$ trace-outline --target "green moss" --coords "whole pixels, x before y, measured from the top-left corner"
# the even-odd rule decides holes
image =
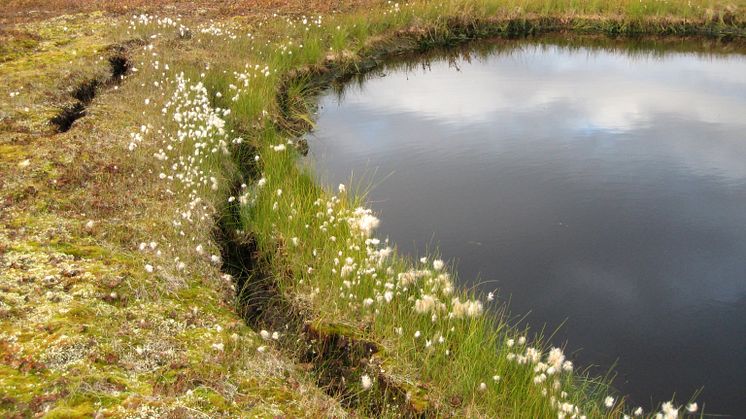
[[[8,144],[0,144],[0,164],[13,163],[17,163],[25,159],[29,154],[24,146],[20,145]]]
[[[76,418],[89,417],[93,416],[96,410],[92,402],[84,402],[79,404],[70,406],[71,405],[64,405],[58,406],[48,412],[44,417],[50,419],[57,419]]]
[[[72,323],[75,325],[82,325],[89,324],[96,319],[97,314],[91,306],[85,303],[81,303],[74,305],[63,315],[56,318],[58,321],[66,323]]]
[[[198,303],[200,308],[202,311],[211,315],[226,315],[225,305],[219,304],[215,296],[215,289],[194,281],[195,282],[190,282],[188,286],[183,288],[178,291],[178,298],[184,301],[191,305]]]
[[[1,39],[5,42],[0,43],[0,63],[11,60],[29,52],[39,45],[39,41],[33,38],[11,38],[9,39]]]
[[[53,250],[58,252],[67,254],[79,259],[85,258],[88,259],[103,259],[109,256],[110,252],[100,246],[92,245],[83,245],[66,242],[60,242],[52,241],[47,245]]]
[[[20,54],[17,58],[23,59],[28,58],[35,54],[42,54],[42,60],[51,59],[50,64],[56,58],[84,56],[94,53],[104,47],[105,43],[101,42],[101,38],[107,34],[113,22],[97,11],[97,13],[66,16],[43,22],[35,22],[24,27],[25,32],[10,33],[5,48]],[[63,48],[67,50],[62,56],[53,54]],[[25,68],[27,62],[16,68]],[[52,55],[43,56],[44,53],[49,53]]]
[[[0,363],[0,386],[7,397],[11,398],[15,401],[14,404],[29,402],[36,393],[31,391],[38,379],[38,375],[31,373],[27,373],[21,372],[17,369]]]
[[[198,387],[193,391],[196,398],[201,401],[202,407],[211,411],[222,411],[228,409],[229,405],[225,398],[213,389],[205,387]]]
[[[259,383],[253,388],[266,400],[274,402],[272,403],[285,404],[291,402],[295,399],[295,395],[291,389],[284,386],[284,383],[279,382],[271,383],[264,382],[266,383]]]
[[[7,223],[8,227],[15,229],[23,228],[32,229],[45,227],[45,219],[38,214],[35,216],[31,214],[19,214]],[[27,241],[24,245],[20,246],[28,250],[34,250],[40,248],[40,243],[37,241]]]

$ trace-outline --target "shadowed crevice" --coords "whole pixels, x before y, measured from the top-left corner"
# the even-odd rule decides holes
[[[232,204],[226,209],[225,215],[218,219],[214,235],[221,251],[222,271],[232,276],[236,290],[236,310],[253,330],[279,331],[280,338],[273,341],[296,362],[309,366],[319,387],[331,396],[339,400],[344,407],[364,412],[374,417],[393,413],[406,417],[425,417],[433,414],[424,391],[421,387],[400,382],[382,371],[383,347],[365,338],[364,332],[350,326],[323,321],[307,307],[303,306],[284,291],[276,275],[270,268],[272,255],[260,251],[254,238],[241,231],[239,204]],[[360,391],[361,376],[366,373],[375,377],[378,384],[369,391]],[[253,159],[249,165],[244,159],[241,163],[244,174],[254,174],[253,179],[260,171]],[[236,182],[232,194],[240,192],[240,182]],[[292,278],[293,273],[288,271],[282,274]]]
[[[111,69],[111,81],[118,83],[124,76],[128,74],[131,68],[131,65],[128,58],[124,55],[123,51],[117,54],[110,57],[109,61]]]
[[[118,45],[108,48],[114,51],[114,54],[110,56],[108,60],[110,67],[110,76],[102,80],[97,78],[84,81],[77,86],[73,91],[71,95],[75,102],[61,107],[57,114],[49,120],[50,123],[58,133],[63,133],[71,129],[75,121],[87,115],[87,106],[91,104],[94,99],[102,88],[108,88],[115,85],[119,85],[131,69],[131,63],[126,55],[127,47],[123,45]]]
[[[61,133],[68,131],[76,120],[81,118],[86,115],[86,106],[80,101],[73,104],[63,107],[56,116],[51,119],[50,123],[55,126],[56,130]]]

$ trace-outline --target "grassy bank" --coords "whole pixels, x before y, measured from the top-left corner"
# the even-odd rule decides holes
[[[392,54],[455,44],[486,36],[521,36],[562,30],[610,35],[699,35],[715,37],[744,37],[744,4],[693,2],[597,2],[551,1],[499,2],[487,0],[403,4],[371,2],[365,8],[323,15],[245,10],[246,16],[212,14],[213,18],[74,16],[43,23],[59,31],[35,41],[13,42],[0,67],[4,82],[2,148],[4,191],[2,258],[7,271],[3,301],[3,410],[23,416],[46,412],[63,416],[157,414],[210,415],[342,415],[345,410],[374,416],[403,414],[529,417],[573,416],[616,417],[635,411],[601,381],[587,377],[566,361],[560,349],[544,347],[539,338],[508,325],[500,301],[456,289],[455,274],[433,256],[417,262],[397,255],[394,244],[374,238],[378,219],[365,208],[364,194],[348,186],[324,191],[296,161],[304,145],[296,139],[312,126],[313,95],[329,81],[371,68]],[[106,45],[142,39],[127,50],[131,68],[122,85],[101,90],[69,132],[57,135],[46,123],[71,97],[65,86],[75,87],[108,71]],[[313,357],[332,338],[372,344],[343,366]],[[318,385],[327,368],[333,379],[346,381],[324,395]],[[225,243],[248,248],[241,261],[225,250]],[[234,284],[218,270],[223,266],[242,281]],[[240,313],[248,317],[253,330],[238,322]],[[645,406],[645,416],[662,410],[657,406]],[[232,285],[240,287],[234,310]],[[283,307],[293,312],[268,311],[268,307]],[[81,26],[68,37],[72,21]],[[45,37],[59,40],[44,47]]]

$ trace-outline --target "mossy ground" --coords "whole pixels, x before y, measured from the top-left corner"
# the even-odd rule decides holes
[[[70,92],[82,81],[108,77],[107,46],[121,43],[121,18],[100,13],[64,15],[17,25],[0,33],[0,187],[0,417],[65,417],[240,416],[255,417],[344,415],[337,402],[318,389],[305,371],[271,348],[258,352],[263,340],[235,314],[231,284],[210,261],[194,261],[189,272],[162,272],[153,277],[141,269],[150,252],[170,252],[159,233],[164,228],[160,212],[169,207],[168,196],[154,184],[142,181],[138,175],[152,170],[148,161],[133,159],[126,154],[127,136],[125,131],[139,115],[129,105],[140,92],[125,87],[100,94],[70,132],[57,134],[47,121],[60,107],[71,101]],[[148,240],[147,252],[138,249],[138,242]],[[210,225],[205,223],[203,235],[210,237]],[[153,250],[150,241],[159,242]]]

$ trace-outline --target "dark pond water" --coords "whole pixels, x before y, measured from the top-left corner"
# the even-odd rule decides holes
[[[746,415],[746,55],[682,52],[590,46],[493,42],[466,53],[461,51],[415,63],[388,66],[368,76],[365,81],[322,96],[316,131],[308,137],[319,178],[332,185],[351,180],[370,186],[369,199],[383,220],[378,236],[389,236],[404,252],[415,256],[437,246],[444,258],[457,264],[463,286],[478,285],[485,292],[497,289],[516,317],[528,313],[527,322],[535,328],[559,329],[551,341],[566,345],[580,365],[596,365],[600,374],[617,361],[615,386],[638,404],[667,400],[675,393],[681,403],[701,387],[707,412]]]

